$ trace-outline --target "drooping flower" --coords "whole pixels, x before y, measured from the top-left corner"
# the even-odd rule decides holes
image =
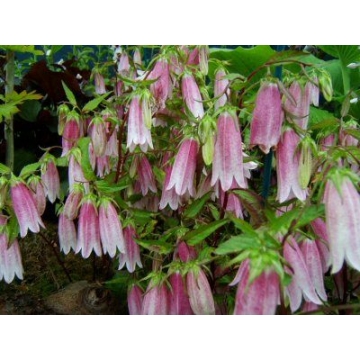
[[[95,201],[91,195],[84,198],[80,210],[78,226],[78,233],[77,240],[76,253],[81,252],[82,257],[87,259],[90,255],[93,250],[97,256],[101,256],[102,254],[100,234],[98,212],[96,206]]]
[[[142,313],[143,299],[143,291],[138,285],[134,284],[132,284],[129,288],[127,298],[129,313],[129,315],[141,315]]]
[[[194,315],[190,304],[189,297],[187,294],[185,286],[185,282],[182,276],[179,271],[175,271],[177,272],[172,273],[169,278],[169,282],[171,286],[169,304],[169,315]]]
[[[158,109],[164,109],[166,100],[172,96],[172,84],[170,76],[169,65],[168,61],[164,58],[160,58],[155,64],[154,68],[152,70],[149,74],[147,78],[149,80],[153,80],[158,79],[150,85],[150,89],[158,105]]]
[[[257,97],[250,130],[250,145],[259,145],[260,148],[266,155],[272,147],[276,147],[279,142],[281,134],[281,129],[284,116],[281,103],[281,95],[277,84],[269,82],[264,82],[260,88]]]
[[[73,189],[69,194],[65,202],[64,208],[63,211],[64,215],[70,220],[74,220],[78,215],[81,199],[82,201],[83,195],[83,186],[80,184],[75,184]]]
[[[29,187],[32,191],[32,193],[39,215],[42,216],[45,210],[46,206],[46,200],[45,191],[42,182],[41,182],[39,177],[35,176],[33,176],[29,179],[28,184]]]
[[[196,167],[196,159],[199,148],[199,145],[196,139],[189,138],[184,140],[181,144],[173,166],[168,186],[167,185],[166,190],[170,190],[174,187],[176,194],[183,195],[187,192],[194,197],[195,195],[194,179]]]
[[[143,298],[142,315],[168,315],[169,311],[169,299],[170,295],[169,290],[165,282],[156,283],[153,278],[149,283],[149,284]]]
[[[324,275],[329,269],[330,265],[330,259],[329,242],[326,227],[326,223],[321,218],[317,218],[311,222],[311,226],[317,238],[315,241],[316,245],[317,245],[321,260],[323,272]]]
[[[50,158],[49,160],[45,162],[41,168],[41,178],[43,183],[45,187],[45,194],[51,203],[55,202],[56,198],[60,198],[60,179],[58,171],[54,161]]]
[[[78,114],[74,112],[70,112],[67,116],[66,123],[65,123],[62,135],[62,148],[63,148],[61,156],[64,156],[68,154],[68,153],[73,147],[78,139],[80,138],[81,134],[80,123],[79,125],[80,119]]]
[[[284,131],[284,132],[278,145],[276,159],[277,169],[278,189],[277,198],[280,203],[291,199],[295,197],[302,201],[306,199],[307,190],[301,188],[299,178],[299,154],[297,149],[300,139],[293,129],[289,128]]]
[[[9,247],[9,241],[8,236],[6,232],[7,219],[4,215],[0,214],[0,226],[4,228],[0,233],[0,280],[4,279],[7,284],[11,283],[14,279],[16,275],[21,281],[23,278],[23,268],[21,259],[21,255],[19,246],[17,238],[12,243]]]
[[[59,216],[58,231],[60,250],[64,252],[64,254],[68,254],[69,253],[71,249],[76,250],[76,246],[77,238],[75,225],[73,221],[68,218],[67,217],[63,211]]]
[[[20,228],[20,236],[24,238],[27,234],[29,228],[31,232],[38,233],[40,230],[40,226],[45,227],[40,217],[33,197],[30,191],[25,184],[16,180],[12,182],[10,192],[14,211],[18,221]]]
[[[132,98],[129,108],[127,139],[127,149],[128,147],[132,153],[135,149],[138,144],[142,151],[146,152],[149,146],[153,150],[153,146],[150,129],[146,126],[145,121],[145,115],[142,102],[140,95],[137,95]]]
[[[241,135],[235,113],[224,112],[218,117],[217,129],[217,133],[213,160],[211,185],[214,186],[218,181],[223,191],[229,190],[235,181],[237,187],[246,188],[244,173],[243,159]]]
[[[313,282],[316,292],[321,300],[327,301],[327,296],[325,291],[324,282],[322,263],[320,253],[317,246],[316,242],[308,239],[304,239],[301,244],[300,248],[304,256],[305,263],[309,273],[310,278]]]
[[[192,74],[188,73],[185,73],[182,78],[181,82],[181,86],[182,96],[188,109],[196,119],[201,119],[204,115],[204,110],[203,106],[202,99],[199,88]]]
[[[310,102],[314,100],[312,92],[306,91],[306,89],[300,85],[299,81],[293,81],[288,90],[293,99],[286,98],[284,106],[286,112],[288,117],[293,120],[296,125],[303,129],[307,129],[308,122],[310,110]]]
[[[89,126],[89,134],[92,142],[94,154],[98,157],[105,155],[106,145],[107,145],[106,126],[103,118],[99,116],[95,116],[97,117],[94,117]]]
[[[289,241],[284,244],[284,257],[291,267],[291,271],[286,268],[286,271],[292,275],[292,282],[285,288],[290,301],[290,308],[293,313],[298,310],[301,305],[303,295],[306,301],[310,301],[321,306],[322,302],[316,292],[315,286],[313,280],[310,275],[303,255],[296,241],[293,237],[289,237]]]
[[[69,188],[70,192],[75,189],[74,188],[75,184],[82,184],[84,188],[85,193],[89,193],[89,183],[87,179],[85,177],[82,168],[74,154],[71,154],[69,158],[68,176]]]
[[[331,273],[337,273],[342,267],[344,260],[351,266],[360,272],[360,196],[349,176],[338,175],[330,178],[326,181],[324,197],[326,221],[326,226],[329,242]]]
[[[125,242],[125,253],[120,252],[119,259],[119,265],[118,269],[120,270],[126,265],[127,270],[132,274],[135,270],[136,264],[141,268],[143,267],[141,262],[139,245],[136,242],[137,235],[135,229],[131,226],[126,226],[123,230],[123,234]]]
[[[105,81],[103,75],[97,71],[94,73],[95,91],[98,95],[101,95],[106,93]]]
[[[234,280],[230,285],[232,286],[238,284],[235,302],[234,315],[275,315],[280,296],[280,283],[278,274],[273,269],[269,268],[264,271],[256,278],[251,282],[249,282],[250,276],[250,261],[245,259],[241,264]]]
[[[317,77],[313,77],[312,81],[308,81],[305,86],[305,91],[310,100],[311,101],[309,102],[315,106],[319,106],[319,102],[320,90],[318,84],[318,79]]]
[[[140,186],[142,195],[144,196],[150,191],[154,192],[152,193],[156,193],[157,189],[156,187],[154,175],[149,161],[148,160],[146,156],[141,156],[136,158],[137,171],[138,177],[138,182]]]
[[[167,190],[171,176],[172,168],[171,166],[167,166],[165,170],[165,178],[160,201],[159,206],[159,210],[163,210],[168,204],[172,210],[177,210],[179,206],[180,204],[181,206],[181,196],[177,194],[174,187],[169,190]]]
[[[121,224],[116,210],[114,206],[110,200],[106,199],[102,199],[99,208],[99,220],[100,234],[103,252],[105,253],[109,253],[110,257],[114,257],[117,249],[121,252],[125,254],[126,248]]]
[[[209,282],[203,270],[199,267],[194,267],[188,271],[186,275],[186,282],[189,299],[192,310],[196,315],[215,315],[215,305],[212,292],[210,286]]]

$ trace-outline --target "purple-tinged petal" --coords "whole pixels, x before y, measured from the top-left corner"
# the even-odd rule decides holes
[[[128,292],[127,300],[128,302],[129,315],[141,315],[142,313],[143,299],[143,292],[141,288],[137,285],[132,284]]]
[[[171,274],[169,280],[171,287],[170,303],[169,310],[169,315],[194,315],[189,301],[189,297],[186,292],[185,286],[185,282],[179,271]]]
[[[75,252],[76,246],[77,238],[75,225],[73,221],[67,218],[64,213],[59,214],[58,234],[59,238],[60,250],[64,252],[64,254],[68,254],[72,248]]]
[[[143,299],[143,303],[142,314],[145,315],[168,315],[169,309],[169,300],[170,294],[166,284],[164,283],[155,285],[151,280],[146,291]]]
[[[60,180],[58,171],[56,166],[54,162],[52,161],[48,161],[42,169],[42,173],[41,178],[43,183],[45,187],[45,193],[51,203],[55,202],[56,198],[60,198]]]
[[[195,118],[200,119],[204,116],[204,110],[203,106],[202,99],[199,88],[192,74],[185,74],[182,78],[181,85],[182,95],[184,100],[187,107]]]
[[[136,242],[137,235],[134,228],[131,226],[126,226],[123,230],[123,234],[125,242],[125,254],[120,252],[119,259],[119,265],[118,269],[120,270],[126,265],[127,270],[131,273],[133,273],[137,264],[142,269],[142,264],[140,256],[140,250],[139,246]]]

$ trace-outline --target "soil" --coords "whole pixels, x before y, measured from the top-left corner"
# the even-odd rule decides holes
[[[60,252],[58,244],[57,227],[54,223],[46,223],[46,229],[37,234],[31,234],[24,238],[19,240],[24,270],[24,280],[15,279],[10,285],[0,280],[0,315],[28,315],[67,314],[71,315],[92,314],[106,315],[127,313],[126,296],[126,289],[111,289],[106,285],[106,281],[112,278],[116,270],[117,260],[113,260],[105,256],[101,258],[91,256],[87,259],[83,259],[80,254],[69,253],[67,256]]]

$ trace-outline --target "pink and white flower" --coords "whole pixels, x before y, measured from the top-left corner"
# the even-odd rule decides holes
[[[243,188],[247,188],[244,176],[244,171],[241,134],[235,113],[224,112],[218,117],[217,129],[218,129],[216,138],[213,162],[212,171],[212,176],[211,185],[214,186],[218,181],[223,191],[227,191],[232,187],[234,182],[237,187]]]
[[[126,265],[127,270],[132,274],[135,270],[137,264],[141,268],[143,267],[140,256],[140,250],[139,246],[136,242],[137,235],[135,229],[131,226],[126,226],[123,230],[123,234],[125,242],[125,253],[120,253],[119,258],[119,265],[118,269],[120,270]]]
[[[58,231],[60,250],[64,252],[64,254],[68,254],[69,253],[71,249],[76,250],[76,246],[77,238],[75,225],[73,221],[71,220],[62,212],[59,216]]]
[[[182,78],[181,85],[181,89],[183,98],[187,107],[192,114],[196,119],[201,119],[204,115],[204,110],[203,106],[202,99],[199,88],[192,74],[188,73],[185,73]]]
[[[169,311],[169,301],[170,295],[169,290],[165,282],[161,282],[156,284],[154,280],[150,280],[150,281],[146,291],[144,295],[142,306],[142,315],[168,315]]]
[[[45,193],[50,202],[53,203],[55,202],[56,198],[60,198],[60,179],[58,171],[54,161],[53,160],[49,160],[45,162],[41,168],[41,178],[43,183],[45,187]]]
[[[186,291],[185,281],[178,270],[170,275],[169,280],[171,287],[169,303],[169,315],[194,315],[190,304],[189,297]]]
[[[37,209],[35,202],[30,190],[26,186],[24,183],[15,180],[12,182],[10,190],[13,207],[16,216],[20,227],[20,236],[24,238],[27,234],[29,228],[33,233],[38,233],[40,230],[40,226],[45,228]]]
[[[138,285],[134,284],[132,284],[129,289],[128,292],[127,298],[129,313],[129,315],[141,315],[142,313],[143,299],[143,291]]]
[[[215,100],[216,98],[215,106],[215,110],[226,104],[228,99],[230,95],[229,82],[229,80],[225,78],[226,74],[225,69],[221,68],[216,71],[215,77],[214,96]]]

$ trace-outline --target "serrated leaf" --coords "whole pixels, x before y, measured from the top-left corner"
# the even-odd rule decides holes
[[[199,199],[195,200],[193,203],[188,206],[184,212],[184,216],[189,218],[193,218],[201,211],[205,204],[210,198],[212,194],[213,193],[209,192]]]
[[[96,180],[96,175],[95,175],[91,165],[89,151],[89,146],[91,139],[88,137],[84,137],[80,139],[79,139],[77,143],[78,146],[81,152],[81,164],[80,164],[83,171],[85,177],[88,181],[92,181]]]
[[[24,178],[32,174],[36,171],[37,171],[40,165],[40,163],[38,162],[36,163],[30,164],[23,167],[20,173],[20,177]]]
[[[187,242],[188,244],[193,246],[198,244],[200,243],[218,229],[227,223],[229,221],[226,219],[222,219],[216,221],[209,224],[202,225],[198,228],[194,230],[190,231],[184,235],[183,240]]]
[[[71,104],[71,105],[76,106],[77,106],[76,98],[72,92],[64,82],[65,81],[62,81],[62,85],[63,87],[67,98]]]
[[[108,96],[109,96],[110,93],[106,93],[96,98],[91,100],[83,107],[82,112],[84,113],[92,111],[97,108],[102,101]]]
[[[243,235],[236,236],[232,237],[228,240],[221,244],[219,246],[214,252],[218,255],[225,255],[227,254],[240,252],[246,250],[252,249],[260,246],[259,241],[257,234],[253,236],[243,234]]]

